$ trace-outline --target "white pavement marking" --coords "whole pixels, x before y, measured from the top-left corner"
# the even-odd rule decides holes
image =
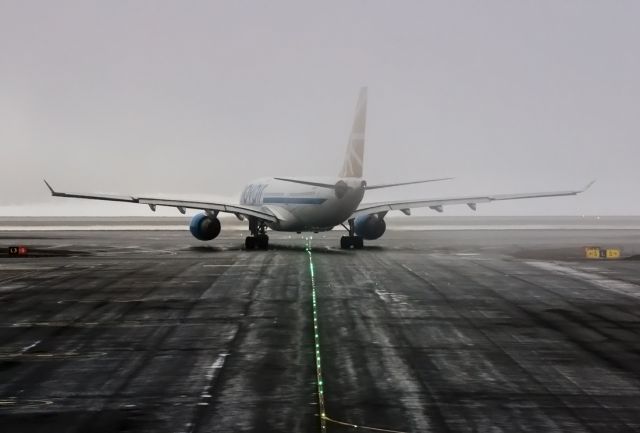
[[[73,245],[71,244],[58,244],[51,246],[42,248],[42,249],[47,250],[52,249],[56,249],[70,247]]]
[[[210,390],[213,384],[213,382],[218,372],[224,365],[226,357],[230,354],[227,353],[221,353],[216,359],[206,370],[205,377],[207,381],[200,396],[199,400],[196,404],[196,406],[207,406],[210,404],[207,400],[211,398]],[[192,433],[197,425],[191,422],[184,425],[188,428],[187,432]]]
[[[36,269],[39,271],[47,270],[51,270],[55,268],[51,266],[28,265],[21,266],[1,265],[0,265],[0,271],[27,271]]]
[[[206,377],[210,382],[215,376],[216,370],[220,369],[223,367],[225,360],[228,355],[228,353],[224,353],[220,355],[217,358],[214,362],[209,368],[206,375]]]
[[[207,368],[205,376],[207,381],[200,396],[201,400],[196,404],[201,406],[209,404],[205,401],[202,399],[208,399],[212,397],[209,392],[212,386],[214,378],[215,378],[219,370],[224,366],[225,360],[229,353],[221,353],[216,359],[211,365],[211,366]]]
[[[581,271],[567,266],[563,266],[556,263],[546,262],[531,261],[526,263],[535,267],[549,271],[565,274],[585,281],[607,290],[621,294],[638,298],[640,298],[640,285],[605,277],[599,274]]]
[[[20,353],[23,354],[30,350],[31,349],[37,346],[41,341],[42,340],[38,340],[30,345],[26,346],[22,349]]]
[[[156,250],[142,250],[136,251],[136,253],[147,254],[154,254],[161,253],[171,255],[177,255],[178,253],[174,251],[170,250],[164,250],[158,249]]]

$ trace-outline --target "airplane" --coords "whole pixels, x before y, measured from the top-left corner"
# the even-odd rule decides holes
[[[45,179],[44,181],[52,196],[146,204],[154,212],[157,206],[176,207],[180,213],[185,214],[187,208],[204,211],[192,217],[189,228],[191,233],[197,240],[208,241],[215,239],[221,233],[221,224],[218,216],[220,212],[233,214],[242,221],[247,221],[250,234],[245,240],[245,249],[268,249],[269,241],[267,230],[290,232],[316,232],[327,231],[341,225],[348,233],[340,238],[341,249],[361,249],[365,240],[374,240],[380,238],[386,230],[385,216],[391,211],[398,210],[407,215],[411,215],[411,209],[427,207],[441,213],[445,205],[464,204],[475,211],[478,203],[519,199],[577,195],[587,190],[593,182],[578,190],[489,195],[477,195],[364,203],[362,201],[366,191],[421,183],[443,181],[452,178],[438,178],[387,184],[368,184],[363,177],[363,168],[367,103],[367,88],[363,87],[360,91],[343,165],[337,177],[316,178],[302,177],[297,178],[277,177],[257,179],[244,188],[238,203],[218,203],[161,198],[83,193],[57,192]]]

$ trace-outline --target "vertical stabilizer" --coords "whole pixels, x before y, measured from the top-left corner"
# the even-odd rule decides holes
[[[366,117],[367,103],[367,87],[361,88],[356,108],[356,111],[343,165],[338,177],[350,177],[361,178],[363,175],[363,165],[365,138]]]

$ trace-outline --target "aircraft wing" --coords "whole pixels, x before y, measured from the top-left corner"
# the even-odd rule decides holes
[[[587,190],[594,182],[593,181],[583,188],[578,190],[543,192],[516,194],[483,195],[463,197],[441,198],[419,200],[393,201],[373,203],[368,204],[364,203],[360,205],[356,211],[351,215],[350,219],[363,215],[385,213],[391,210],[399,210],[408,215],[410,214],[410,209],[428,207],[441,213],[444,205],[467,204],[471,209],[476,210],[476,204],[495,201],[534,198],[551,197],[575,195],[579,194]]]
[[[113,201],[143,204],[147,205],[154,211],[157,206],[163,206],[174,207],[184,214],[186,209],[195,209],[209,211],[231,213],[237,215],[255,217],[268,222],[277,222],[278,218],[273,213],[266,211],[260,206],[252,206],[231,204],[169,199],[99,194],[83,193],[73,193],[59,192],[54,190],[45,179],[45,183],[50,191],[52,196],[61,197]]]

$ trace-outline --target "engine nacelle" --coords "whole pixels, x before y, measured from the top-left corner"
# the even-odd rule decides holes
[[[221,226],[219,219],[215,217],[210,216],[205,213],[201,213],[193,217],[190,224],[190,233],[197,239],[203,241],[208,241],[214,239],[220,234]]]
[[[384,233],[386,229],[386,223],[382,217],[379,217],[376,213],[371,215],[364,215],[356,217],[354,223],[354,230],[357,235],[367,240],[374,240],[380,238]]]

